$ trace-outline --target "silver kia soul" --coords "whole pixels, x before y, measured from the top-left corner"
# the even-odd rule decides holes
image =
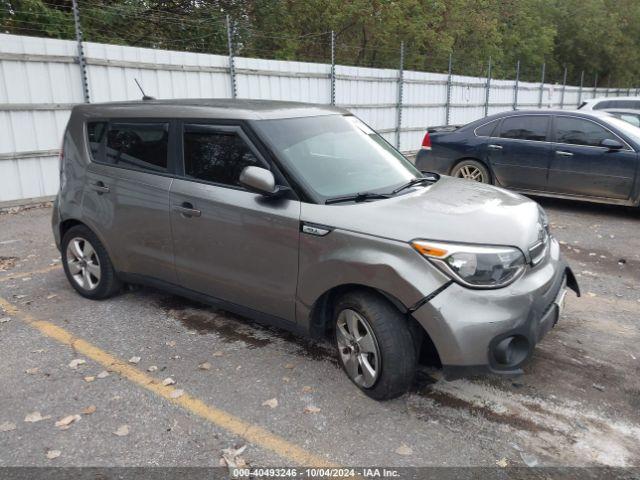
[[[53,213],[53,230],[69,282],[84,297],[101,300],[115,294],[127,283],[150,285],[301,334],[333,338],[341,364],[352,382],[374,399],[389,399],[403,394],[411,386],[419,363],[430,362],[441,366],[448,377],[487,372],[512,374],[520,372],[537,342],[558,320],[567,286],[580,295],[576,279],[561,256],[557,241],[550,235],[546,214],[536,203],[517,194],[483,184],[420,172],[384,139],[348,111],[316,105],[252,100],[139,101],[75,106],[65,134],[60,169],[60,188]]]

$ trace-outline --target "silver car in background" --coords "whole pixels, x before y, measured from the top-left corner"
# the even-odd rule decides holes
[[[410,389],[420,362],[436,363],[450,376],[487,372],[517,374],[543,336],[558,320],[567,286],[579,293],[575,277],[561,256],[558,243],[550,234],[545,212],[534,202],[520,195],[487,185],[418,171],[409,161],[360,120],[341,109],[306,104],[235,100],[182,100],[81,105],[74,108],[64,138],[60,170],[61,185],[53,213],[53,231],[69,282],[82,296],[101,300],[117,293],[124,283],[150,285],[301,334],[334,339],[340,361],[350,379],[370,397],[388,400]]]

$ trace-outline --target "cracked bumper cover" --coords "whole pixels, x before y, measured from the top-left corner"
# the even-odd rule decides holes
[[[544,262],[532,268],[510,286],[494,290],[473,290],[454,283],[414,312],[413,316],[429,334],[439,354],[445,375],[449,378],[479,373],[521,374],[520,366],[528,360],[535,346],[556,323],[559,315],[558,299],[566,285],[579,295],[578,285],[573,274],[561,255],[558,242],[552,238],[548,257]],[[524,358],[516,364],[505,366],[496,361],[493,349],[501,340],[516,335],[527,345],[523,352]]]

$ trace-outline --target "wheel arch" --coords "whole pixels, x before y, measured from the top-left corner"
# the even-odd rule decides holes
[[[62,241],[65,234],[72,228],[76,226],[82,226],[88,229],[95,235],[96,235],[109,256],[110,259],[117,271],[116,259],[112,255],[111,249],[97,229],[91,227],[91,225],[76,218],[67,218],[62,220],[58,226],[59,233],[60,237],[60,244],[62,249]]]
[[[381,289],[357,283],[347,283],[345,284],[337,285],[325,291],[314,303],[310,311],[309,326],[309,333],[316,338],[330,338],[333,331],[333,308],[338,298],[352,291],[366,291],[374,294],[388,302],[404,316],[415,343],[421,363],[441,367],[440,357],[436,347],[429,334],[411,314],[408,307],[403,304],[397,297]]]

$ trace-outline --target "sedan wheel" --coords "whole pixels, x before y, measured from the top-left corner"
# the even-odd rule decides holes
[[[99,258],[94,248],[88,240],[80,237],[75,237],[67,244],[66,254],[66,258],[70,276],[77,285],[86,290],[94,290],[99,285],[101,277],[101,270]]]
[[[349,377],[359,386],[363,388],[371,388],[377,381],[380,371],[380,352],[377,341],[371,327],[365,318],[352,309],[346,309],[341,311],[338,317],[336,337],[341,361]]]
[[[453,177],[461,178],[487,184],[491,183],[491,177],[487,168],[480,162],[473,160],[463,160],[454,167],[451,173]]]
[[[470,180],[478,181],[484,183],[485,183],[485,179],[481,170],[474,166],[468,165],[462,167],[458,172],[458,177]]]

